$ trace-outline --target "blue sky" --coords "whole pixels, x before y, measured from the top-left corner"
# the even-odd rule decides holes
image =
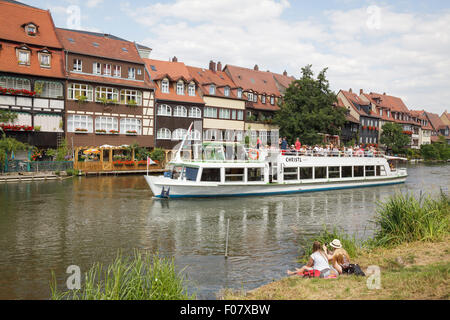
[[[332,90],[349,89],[386,93],[401,97],[410,109],[424,109],[441,114],[446,109],[450,112],[450,4],[445,0],[385,1],[329,0],[323,1],[263,0],[172,0],[168,1],[98,0],[23,0],[27,4],[50,10],[57,27],[73,27],[77,22],[70,13],[80,9],[79,28],[87,30],[108,33],[147,45],[153,49],[151,57],[166,60],[174,56],[189,65],[207,67],[210,60],[252,68],[257,63],[260,70],[268,70],[281,73],[285,70],[296,77],[300,76],[300,68],[311,63],[315,72],[327,67]]]

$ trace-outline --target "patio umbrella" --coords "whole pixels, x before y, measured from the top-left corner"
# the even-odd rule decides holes
[[[84,150],[83,153],[86,154],[93,154],[91,153],[97,154],[101,152],[97,149],[86,149],[88,150]]]

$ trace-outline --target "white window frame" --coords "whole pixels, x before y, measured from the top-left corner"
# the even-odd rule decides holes
[[[187,132],[187,130],[183,128],[176,128],[172,133],[172,140],[182,140],[186,134]]]
[[[227,98],[230,94],[230,88],[227,86],[225,86],[224,89],[224,94]]]
[[[179,106],[175,106],[173,112],[173,117],[187,117],[188,112],[186,107],[178,105]]]
[[[261,100],[261,101],[264,105],[266,102],[266,96],[264,95],[262,95]]]
[[[252,103],[253,99],[253,93],[252,92],[248,92],[248,101],[251,101]]]
[[[104,64],[104,73],[102,74],[109,76],[111,76],[112,69],[112,65],[110,64]]]
[[[209,94],[211,95],[215,95],[215,85],[213,84],[211,84],[209,88]]]
[[[39,54],[39,58],[40,66],[46,68],[50,68],[51,66],[51,54],[43,52],[40,52]],[[45,61],[43,60],[48,59],[48,63],[43,62]]]
[[[172,110],[171,106],[164,104],[160,104],[162,105],[158,105],[157,110],[157,115],[162,116],[171,116],[172,114]]]
[[[88,133],[92,133],[93,131],[93,121],[92,116],[86,115],[68,115],[67,120],[67,131],[70,132],[77,132],[76,129],[86,129]]]
[[[89,85],[82,84],[76,83],[70,83],[68,87],[68,97],[66,97],[70,100],[78,100],[79,95],[80,96],[86,96],[88,101],[93,101],[93,87]]]
[[[195,84],[189,84],[188,89],[188,95],[191,96],[195,96]]]
[[[73,64],[73,70],[71,71],[78,72],[82,72],[82,60],[80,59],[74,59]]]
[[[201,115],[201,109],[197,107],[191,107],[189,110],[189,118],[199,118],[203,117]]]
[[[126,134],[128,130],[129,131],[136,131],[139,136],[141,134],[142,126],[141,121],[140,119],[132,118],[120,118],[120,133],[122,134]]]
[[[182,81],[178,81],[180,82],[177,82],[176,91],[177,95],[184,95],[184,83]]]
[[[244,111],[242,110],[238,110],[237,113],[237,120],[244,120]]]
[[[109,87],[96,87],[95,92],[95,101],[98,102],[99,100],[99,98],[105,98],[109,100],[116,100],[118,104],[119,100],[119,93],[118,89],[113,88]]]
[[[24,78],[20,78],[5,76],[1,76],[0,79],[0,86],[4,88],[9,88],[18,90],[23,89],[30,91],[31,91],[31,84],[30,80]]]
[[[37,80],[36,82],[35,80],[35,89],[37,83],[42,83],[42,91],[39,95],[40,97],[53,98],[63,98],[63,86],[62,84],[58,82],[48,81]]]
[[[93,68],[92,73],[97,75],[101,75],[101,63],[95,62],[93,64]]]
[[[115,65],[114,68],[114,72],[113,76],[116,77],[120,78],[121,76],[121,66],[117,65]]]
[[[275,98],[276,97],[272,96],[270,98],[270,104],[273,105],[275,104]]]
[[[162,80],[161,85],[161,92],[164,93],[169,93],[169,81],[167,79],[163,79],[165,80]]]
[[[169,129],[165,128],[159,128],[157,132],[157,139],[162,140],[171,140],[172,136],[171,131]]]
[[[95,130],[104,130],[108,133],[111,129],[112,130],[118,131],[118,118],[112,117],[111,117],[100,116],[95,118]]]
[[[142,104],[142,92],[137,90],[122,89],[120,92],[120,103],[127,104],[129,103],[129,101],[133,100],[135,101],[137,106],[141,106]]]
[[[128,79],[135,79],[136,77],[136,68],[132,67],[129,67],[128,70]]]
[[[201,132],[195,129],[192,129],[188,137],[189,141],[190,140],[198,141],[201,140]]]
[[[243,93],[242,88],[238,88],[237,91],[237,96],[238,98],[242,98],[242,91]]]
[[[221,108],[219,110],[219,119],[227,119],[229,120],[231,116],[231,113],[229,109]]]
[[[217,118],[217,108],[211,107],[205,107],[204,110],[204,117],[207,118]],[[213,115],[215,116],[212,116]]]
[[[30,60],[31,52],[28,50],[18,49],[17,57],[18,59],[18,63],[21,65],[28,65],[30,64]],[[24,55],[26,56],[23,56]]]
[[[255,104],[258,100],[258,94],[254,94],[253,97],[253,102],[255,102]]]

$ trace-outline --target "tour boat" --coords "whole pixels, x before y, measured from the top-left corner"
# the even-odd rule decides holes
[[[355,188],[382,186],[404,183],[407,177],[407,168],[394,168],[393,163],[396,157],[388,157],[378,152],[374,153],[366,152],[348,154],[337,152],[335,154],[286,152],[278,150],[266,150],[248,149],[244,146],[234,143],[216,143],[202,144],[200,151],[192,147],[194,159],[182,159],[181,154],[181,147],[172,161],[168,165],[168,170],[161,176],[151,176],[147,174],[145,178],[156,198],[226,197],[276,195]]]

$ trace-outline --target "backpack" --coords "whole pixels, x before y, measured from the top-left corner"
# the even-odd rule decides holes
[[[343,268],[343,273],[352,274],[359,276],[365,276],[365,274],[362,270],[358,264],[348,264],[350,265],[346,268]]]

